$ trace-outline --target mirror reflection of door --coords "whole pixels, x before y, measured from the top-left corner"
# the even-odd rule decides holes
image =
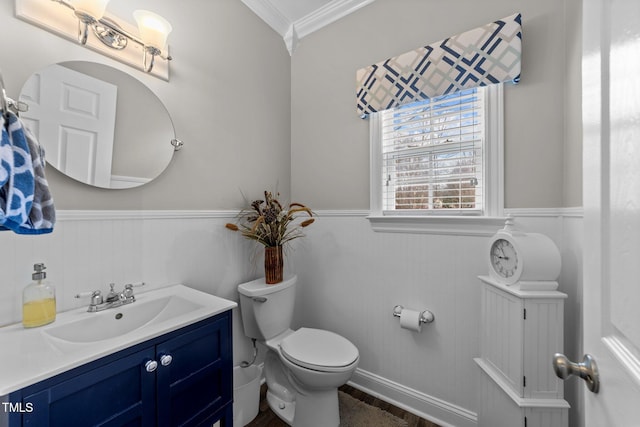
[[[58,65],[53,65],[31,76],[23,88],[20,100],[29,104],[29,111],[22,114],[22,119],[46,149],[46,158],[56,169],[77,180],[101,187],[110,187],[116,114],[117,86]]]
[[[174,151],[171,141],[175,136],[175,131],[168,111],[158,96],[140,81],[119,69],[102,64],[84,61],[67,61],[50,65],[36,72],[25,84],[19,99],[30,105],[30,111],[21,115],[34,132],[47,152],[46,160],[51,166],[77,181],[99,188],[124,189],[139,187],[158,177],[170,164]],[[102,105],[107,96],[103,87],[117,88],[117,94],[113,140],[104,145],[101,140],[107,130],[111,132],[114,120],[111,107]],[[64,122],[71,116],[75,121],[84,116],[90,123],[95,118],[101,121],[106,118],[104,127],[92,127],[81,124]],[[52,82],[43,82],[42,78],[49,78],[52,73],[48,68],[57,69],[55,73],[62,72],[71,78],[57,78]],[[56,110],[65,109],[67,114],[57,118],[57,124],[47,124],[43,121],[56,119]],[[54,113],[43,111],[45,101],[52,106]],[[112,143],[111,158],[107,145]],[[105,162],[98,158],[104,153]],[[42,100],[43,95],[52,99]],[[107,163],[110,159],[110,171]]]

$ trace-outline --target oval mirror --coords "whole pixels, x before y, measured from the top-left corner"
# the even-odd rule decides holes
[[[23,86],[19,99],[28,105],[28,111],[20,113],[20,117],[44,148],[47,162],[64,174],[78,181],[101,188],[131,188],[145,184],[161,174],[170,162],[174,151],[171,141],[176,137],[171,119],[165,107],[157,96],[141,82],[124,72],[102,64],[80,61],[70,61],[49,66],[33,74]]]

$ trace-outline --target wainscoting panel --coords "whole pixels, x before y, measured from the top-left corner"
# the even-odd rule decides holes
[[[479,398],[479,370],[472,359],[479,356],[480,283],[476,276],[487,273],[486,256],[488,237],[481,235],[447,235],[374,232],[363,211],[319,211],[316,222],[304,230],[308,237],[295,241],[286,253],[285,274],[297,273],[299,277],[294,325],[324,328],[341,334],[354,342],[361,354],[360,366],[352,380],[352,385],[444,426],[475,426]],[[118,288],[129,282],[144,281],[148,285],[141,292],[175,283],[182,283],[207,292],[237,301],[237,284],[262,275],[262,251],[251,243],[225,228],[224,223],[235,220],[236,211],[132,211],[61,211],[54,233],[42,236],[19,236],[9,232],[0,233],[0,282],[4,288],[0,296],[0,326],[21,320],[21,292],[30,281],[34,262],[45,262],[49,279],[56,285],[59,311],[87,305],[89,301],[74,299],[77,293],[97,289],[108,290],[108,284],[114,282]],[[555,210],[519,210],[514,213],[517,225],[525,230],[546,233],[562,248],[563,264],[559,290],[569,294],[565,310],[565,352],[578,355],[582,341],[575,337],[580,332],[582,212]],[[419,333],[403,329],[391,312],[396,304],[418,310],[431,309],[436,319]],[[252,353],[250,343],[243,333],[239,310],[234,310],[234,363],[248,359]],[[573,408],[580,408],[579,393],[569,389],[565,396]]]
[[[487,273],[486,258],[487,237],[392,233],[375,233],[365,217],[321,217],[307,233],[309,238],[296,247],[294,255],[299,278],[298,287],[297,322],[301,325],[322,328],[338,332],[352,341],[361,352],[360,369],[429,396],[435,396],[449,406],[461,407],[472,413],[477,411],[475,382],[476,368],[472,362],[479,350],[480,283],[476,276]],[[421,334],[402,329],[398,319],[391,315],[396,303],[417,310],[432,310],[436,321],[423,327]],[[383,395],[386,387],[380,384],[380,388],[372,390]]]
[[[336,331],[353,341],[362,354],[360,364],[351,384],[442,425],[463,426],[476,425],[479,396],[479,370],[472,360],[479,355],[480,283],[476,276],[488,273],[486,253],[489,237],[474,235],[456,235],[381,233],[373,231],[365,216],[331,214],[326,216],[320,211],[320,219],[307,230],[308,238],[299,242],[291,253],[299,279],[295,321],[300,326],[316,327]],[[514,211],[516,225],[524,231],[544,233],[554,240],[563,254],[572,258],[563,268],[560,290],[575,295],[580,286],[581,261],[573,256],[581,252],[580,245],[581,210],[533,210]],[[397,303],[416,310],[429,309],[435,314],[435,322],[423,326],[421,334],[401,329],[397,318],[392,317],[392,310]],[[565,351],[572,353],[576,342],[565,343]],[[574,312],[565,314],[573,321]]]
[[[255,251],[249,242],[224,227],[225,222],[233,221],[238,212],[199,212],[59,211],[57,224],[52,234],[37,236],[23,236],[7,231],[0,233],[0,267],[3,290],[0,294],[0,326],[21,321],[21,306],[22,290],[30,282],[34,263],[43,262],[47,265],[47,278],[55,285],[58,312],[87,305],[90,300],[73,298],[79,293],[97,290],[108,291],[110,283],[115,283],[118,290],[127,283],[146,282],[145,286],[135,292],[143,292],[172,284],[181,283],[212,294],[237,301],[237,284],[258,277],[260,270],[255,267]],[[239,361],[251,354],[250,342],[244,338],[238,309],[233,316],[234,352]]]

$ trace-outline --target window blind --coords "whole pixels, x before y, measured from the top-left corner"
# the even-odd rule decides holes
[[[483,149],[485,134],[485,88],[479,87],[399,107],[381,112],[383,210],[395,214],[424,212],[451,214],[481,214],[483,209]]]

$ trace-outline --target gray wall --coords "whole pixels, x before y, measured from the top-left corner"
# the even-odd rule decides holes
[[[369,205],[369,173],[368,122],[359,118],[355,108],[355,71],[360,68],[518,12],[523,14],[523,39],[522,78],[519,86],[505,85],[505,206],[511,208],[581,206],[581,191],[580,4],[579,0],[556,1],[495,0],[479,2],[471,0],[448,1],[434,0],[379,0],[327,27],[304,38],[292,58],[292,196],[320,209],[366,209]]]
[[[30,74],[50,63],[72,60],[89,60],[108,64],[129,73],[149,86],[166,105],[173,119],[178,137],[187,144],[164,173],[156,181],[136,189],[111,191],[94,189],[69,179],[49,168],[48,175],[58,209],[234,209],[244,205],[241,193],[258,194],[263,187],[277,188],[286,200],[291,195],[317,209],[367,209],[369,204],[369,169],[368,124],[355,114],[355,71],[361,67],[517,12],[523,13],[523,76],[519,86],[507,86],[505,92],[505,203],[508,208],[581,206],[582,200],[580,89],[580,0],[543,0],[535,2],[501,0],[479,3],[469,0],[446,2],[435,0],[379,0],[347,17],[304,38],[290,59],[281,38],[238,0],[191,0],[188,9],[172,1],[138,1],[134,8],[149,8],[171,18],[174,28],[170,41],[173,57],[170,82],[166,83],[14,18],[13,1],[0,4],[0,26],[13,36],[0,52],[0,63],[9,95],[15,97]],[[129,21],[133,7],[125,0],[112,0],[108,9]]]
[[[15,18],[13,0],[0,3],[0,26],[6,36],[0,54],[0,64],[9,96],[17,98],[21,87],[32,73],[52,63],[74,60],[87,60],[104,63],[129,73],[150,87],[165,104],[174,121],[177,137],[185,142],[185,147],[175,155],[171,165],[157,180],[140,188],[125,190],[98,190],[66,178],[52,168],[46,171],[57,209],[227,209],[243,207],[244,203],[241,192],[259,195],[265,186],[279,189],[288,199],[290,184],[290,58],[282,40],[277,34],[238,0],[190,0],[185,8],[185,2],[163,0],[139,0],[134,5],[127,0],[111,0],[108,11],[133,24],[132,10],[140,8],[152,10],[170,19],[174,29],[169,40],[173,57],[170,82],[162,81]]]

